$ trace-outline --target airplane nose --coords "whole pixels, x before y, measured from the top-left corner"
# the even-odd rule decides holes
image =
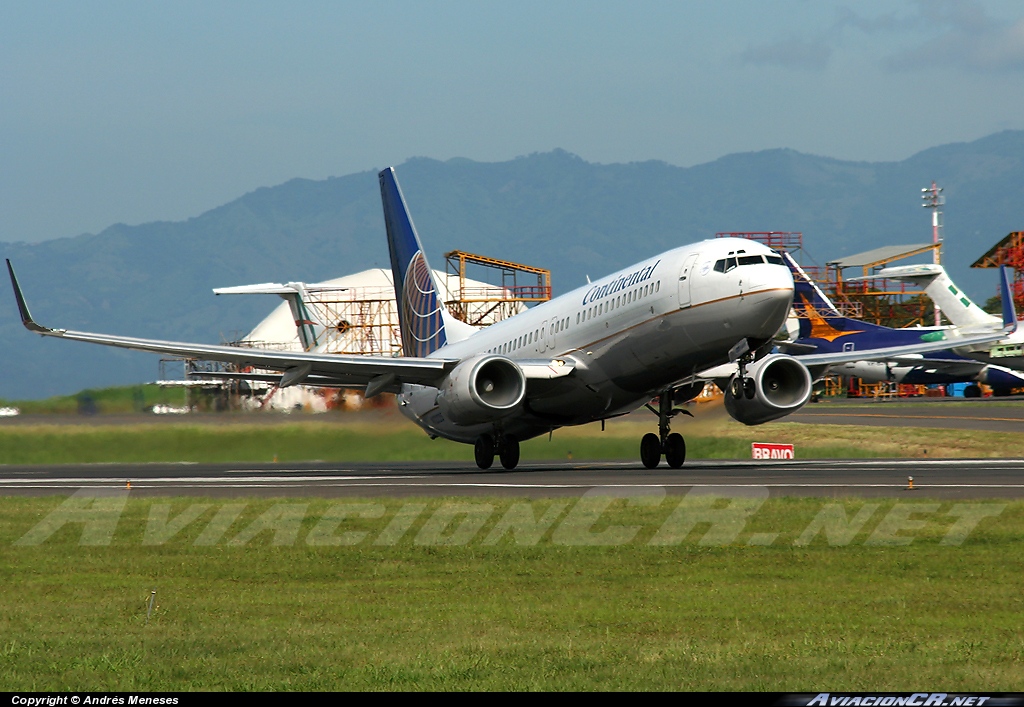
[[[756,312],[755,317],[760,330],[760,336],[767,337],[774,336],[784,324],[791,307],[793,295],[793,289],[791,279],[789,283],[779,283],[774,287],[764,287],[747,294],[745,298],[752,310]]]

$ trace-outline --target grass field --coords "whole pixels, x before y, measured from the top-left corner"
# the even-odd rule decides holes
[[[669,545],[651,545],[681,500],[670,497],[646,507],[615,500],[587,532],[639,528],[623,544],[570,544],[558,533],[582,502],[481,499],[366,500],[356,503],[343,521],[332,501],[302,499],[231,501],[243,510],[213,545],[197,544],[209,522],[228,505],[224,501],[195,499],[127,500],[109,545],[81,546],[82,523],[70,522],[36,544],[15,545],[61,506],[62,498],[5,498],[0,530],[0,684],[7,690],[726,690],[812,691],[826,690],[1024,690],[1024,599],[1019,591],[1024,504],[969,504],[988,513],[959,546],[945,544],[957,516],[954,504],[915,503],[772,499],[760,506],[732,541],[706,543],[705,524]],[[817,517],[838,508],[846,519],[871,516],[853,536],[839,541],[823,532],[805,538]],[[540,537],[494,529],[524,508],[537,521],[557,519]],[[389,527],[410,508],[420,509],[408,531],[380,544]],[[292,525],[278,512],[282,506],[301,508]],[[889,518],[912,518],[895,532]],[[767,533],[775,536],[770,544],[749,544]],[[147,601],[157,591],[154,609],[147,623]]]
[[[203,417],[201,422],[138,416],[116,419],[124,424],[105,424],[103,416],[87,418],[72,416],[57,423],[42,415],[35,424],[22,420],[0,425],[0,464],[36,464],[181,461],[212,462],[380,461],[440,460],[472,461],[472,447],[440,439],[432,440],[397,412],[388,413],[273,416],[212,415]],[[1021,454],[1019,435],[1011,433],[925,429],[908,429],[895,435],[890,428],[777,422],[750,428],[733,421],[719,408],[698,408],[696,419],[684,419],[673,426],[686,436],[689,458],[750,458],[751,441],[794,443],[798,458],[875,457],[1015,457]],[[556,430],[550,440],[545,436],[522,444],[522,460],[593,459],[636,459],[641,435],[656,428],[656,417],[641,413],[608,422],[603,433],[599,424]]]
[[[607,501],[595,510],[574,499],[366,499],[341,504],[323,499],[144,499],[123,497],[115,513],[75,498],[0,498],[0,686],[17,691],[290,690],[708,690],[793,691],[1024,690],[1024,602],[1020,590],[1024,503],[768,499],[722,536],[714,518],[665,534],[687,506],[680,497]],[[175,420],[112,425],[101,419],[41,424],[18,421],[0,425],[0,464],[118,461],[471,460],[470,447],[428,438],[401,417],[384,415],[249,421],[224,416],[207,425]],[[705,410],[675,427],[687,435],[690,458],[749,458],[751,441],[793,442],[799,457],[1019,457],[1018,435],[774,423],[750,429],[724,419],[720,411]],[[653,427],[653,416],[561,431],[523,444],[523,460],[635,458],[639,436]],[[710,511],[734,508],[723,498]],[[148,601],[156,588],[154,607],[147,621]]]

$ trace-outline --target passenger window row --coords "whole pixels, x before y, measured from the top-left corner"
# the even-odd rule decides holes
[[[633,289],[621,295],[611,298],[600,304],[596,305],[577,313],[576,318],[576,324],[588,321],[594,317],[617,309],[625,305],[656,293],[660,291],[660,279],[654,283]]]
[[[653,283],[639,287],[604,302],[581,311],[576,314],[576,324],[581,323],[630,303],[659,292],[660,288],[660,280]],[[544,326],[534,332],[519,337],[487,351],[493,354],[505,354],[513,352],[525,346],[532,345],[535,341],[539,341],[546,331]],[[567,317],[555,323],[553,333],[557,333],[567,330],[571,320]]]

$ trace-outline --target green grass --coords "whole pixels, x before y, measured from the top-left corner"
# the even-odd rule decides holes
[[[132,463],[191,461],[196,462],[290,462],[314,460],[349,462],[434,460],[439,461],[473,461],[472,446],[440,439],[432,440],[409,423],[399,420],[397,429],[386,424],[363,424],[349,425],[312,422],[273,425],[199,425],[184,423],[112,426],[46,425],[0,427],[0,464],[60,464],[113,462]],[[632,459],[637,456],[639,437],[648,429],[638,429],[635,434],[602,434],[596,430],[559,432],[550,442],[545,436],[522,444],[522,460]],[[747,438],[688,436],[688,453],[691,458],[750,458],[750,440],[763,436],[763,432]],[[860,457],[873,455],[861,446],[819,444],[805,447],[802,454],[829,457]]]
[[[139,416],[140,423],[103,424],[103,420],[71,418],[63,424],[30,424],[17,420],[0,425],[0,464],[140,463],[155,462],[292,462],[316,460],[345,462],[404,461],[472,461],[472,447],[440,439],[432,440],[398,413],[353,414],[248,416],[242,415],[205,416],[202,420],[159,420]],[[1018,433],[905,428],[896,433],[887,427],[816,425],[781,422],[749,428],[726,418],[722,411],[708,410],[673,426],[686,435],[689,459],[750,458],[752,441],[794,443],[798,458],[923,457],[1018,457],[1021,451]],[[657,428],[652,416],[608,421],[604,433],[598,424],[556,430],[550,440],[545,436],[522,443],[523,461],[610,459],[637,459],[640,436]]]
[[[572,499],[523,500],[505,499],[128,499],[110,545],[82,545],[82,523],[68,523],[38,544],[15,544],[60,506],[64,498],[0,498],[0,686],[18,691],[339,690],[634,690],[905,691],[918,689],[1024,691],[1023,600],[1019,591],[1024,502],[1014,502],[979,524],[961,545],[942,545],[958,516],[956,502],[872,500],[768,499],[727,544],[702,544],[710,525],[700,522],[682,539],[667,545],[650,544],[681,502],[674,496],[642,506],[617,500],[578,535],[558,535],[582,506]],[[0,463],[67,463],[93,461],[471,460],[471,447],[430,439],[398,415],[337,417],[219,419],[211,425],[176,420],[137,424],[0,424]],[[1019,456],[1019,434],[964,432],[777,423],[746,429],[711,409],[675,426],[687,436],[690,458],[750,458],[750,441],[794,442],[799,459],[817,456]],[[563,430],[523,444],[523,460],[635,458],[640,435],[653,427],[653,417]],[[819,532],[807,545],[800,540],[815,518],[837,502],[846,521],[867,510],[869,518],[848,543]],[[623,544],[572,545],[569,540],[634,527]],[[534,536],[521,531],[487,540],[511,516],[541,522]],[[418,510],[405,533],[389,532],[403,510]],[[309,538],[353,540],[352,544],[314,544]],[[338,503],[360,513],[337,520]],[[147,623],[147,601],[156,587],[156,607]],[[222,532],[210,532],[217,517],[227,518]],[[1003,502],[986,502],[979,507],[1000,510]]]
[[[6,690],[767,690],[1024,690],[1024,639],[1019,628],[1024,603],[1019,588],[1024,502],[1015,502],[979,525],[959,547],[939,544],[953,523],[952,503],[914,505],[923,527],[898,532],[909,545],[867,545],[899,503],[884,501],[849,545],[829,546],[822,535],[806,546],[793,542],[831,499],[771,499],[758,509],[732,543],[701,546],[706,526],[698,526],[680,543],[661,547],[647,544],[680,501],[671,497],[650,508],[615,502],[590,531],[637,525],[634,540],[618,546],[566,546],[550,530],[535,544],[518,544],[512,535],[491,546],[484,540],[511,508],[525,505],[537,519],[552,510],[556,529],[576,507],[571,499],[526,502],[507,499],[374,499],[351,502],[384,510],[343,521],[336,532],[367,532],[357,545],[311,546],[304,539],[336,502],[304,499],[253,500],[129,499],[110,546],[80,546],[81,524],[69,524],[38,546],[13,545],[64,499],[5,498],[0,528],[0,682]],[[446,503],[487,512],[482,527],[462,545],[417,544]],[[272,530],[257,533],[242,546],[230,543],[277,504],[301,504],[305,514],[293,541],[276,547]],[[150,520],[168,509],[172,520],[199,502],[211,505],[164,544],[142,545]],[[394,545],[373,544],[405,503],[427,506],[408,532]],[[211,518],[230,502],[245,508],[216,545],[194,545]],[[771,545],[750,546],[755,533],[778,533]],[[849,519],[867,502],[841,501]],[[146,622],[147,600],[155,587],[157,607]],[[449,529],[434,539],[458,535]]]

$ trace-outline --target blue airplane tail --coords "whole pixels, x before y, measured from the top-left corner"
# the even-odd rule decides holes
[[[895,329],[842,316],[834,306],[813,282],[794,278],[794,310],[798,313],[799,329],[798,343],[813,345],[819,353],[909,345],[936,340],[943,340],[943,332],[929,329]]]
[[[425,357],[447,344],[443,303],[404,198],[392,167],[378,173],[391,261],[404,356]]]
[[[831,320],[841,318],[839,314],[829,302],[821,297],[817,288],[808,282],[794,278],[794,290],[793,305],[794,313],[798,316],[800,324],[800,335],[803,339],[809,335],[809,329],[811,320],[819,317]]]

